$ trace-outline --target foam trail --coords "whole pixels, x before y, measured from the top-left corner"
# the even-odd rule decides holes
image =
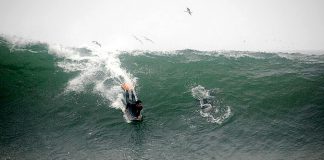
[[[217,99],[213,96],[210,95],[210,91],[204,88],[203,86],[199,85],[191,89],[192,96],[200,102],[200,111],[199,111],[201,116],[207,118],[207,121],[213,123],[222,124],[225,120],[229,118],[231,114],[231,108],[228,106],[224,106],[218,102],[217,103]]]
[[[123,82],[132,83],[135,87],[137,78],[130,74],[125,69],[121,68],[121,63],[119,59],[120,52],[108,52],[101,48],[96,45],[92,44],[83,48],[71,48],[65,47],[58,45],[50,45],[50,53],[51,53],[63,59],[56,64],[67,72],[73,72],[77,71],[80,72],[78,76],[69,81],[66,87],[66,92],[76,92],[91,91],[97,94],[99,94],[110,102],[112,108],[120,109],[124,112],[125,108],[123,102],[123,92],[120,86]]]

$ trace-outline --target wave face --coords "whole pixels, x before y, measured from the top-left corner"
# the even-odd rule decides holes
[[[0,159],[321,159],[324,155],[324,125],[324,56],[299,54],[226,51],[207,51],[183,50],[164,52],[143,51],[121,52],[109,52],[95,45],[79,48],[56,46],[43,43],[30,43],[18,44],[0,37],[0,107]],[[144,121],[139,123],[127,123],[123,115],[124,109],[122,91],[120,85],[123,81],[135,84],[138,98],[144,102]]]

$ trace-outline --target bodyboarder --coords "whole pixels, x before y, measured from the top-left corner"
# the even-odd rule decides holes
[[[124,93],[126,105],[126,110],[124,111],[128,112],[131,117],[132,117],[131,120],[141,120],[142,118],[141,112],[143,108],[142,103],[142,101],[137,99],[137,97],[135,95],[134,90],[132,86],[126,83],[123,83],[121,87],[123,88],[125,93]]]

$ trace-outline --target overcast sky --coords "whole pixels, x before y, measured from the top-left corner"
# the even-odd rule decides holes
[[[203,50],[218,50],[222,49],[233,50],[324,50],[324,0],[158,0],[40,0],[0,0],[0,34],[13,35],[31,39],[67,45],[78,45],[90,42],[94,40],[100,42],[106,47],[114,49],[149,49],[168,50],[189,48]],[[185,12],[187,6],[193,11],[192,16]],[[154,43],[144,38],[150,38]],[[136,39],[140,39],[142,43]]]

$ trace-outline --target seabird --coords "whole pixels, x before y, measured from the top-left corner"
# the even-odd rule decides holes
[[[144,36],[142,37],[147,41],[152,42],[150,43],[154,43],[154,41]]]
[[[100,43],[96,41],[93,41],[91,42],[99,46],[100,48],[101,46],[101,44]]]
[[[139,38],[134,35],[133,36],[134,38],[142,44],[143,44],[143,41],[139,39]]]
[[[190,9],[188,7],[187,10],[184,12],[189,12],[187,13],[191,15],[192,13]]]

